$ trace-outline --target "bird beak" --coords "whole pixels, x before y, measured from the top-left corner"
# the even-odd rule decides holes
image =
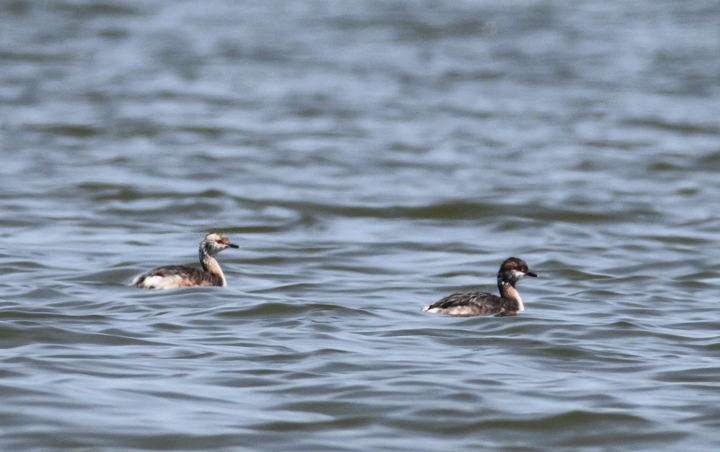
[[[239,248],[239,246],[231,243],[227,245],[230,247],[233,248]]]
[[[533,277],[537,277],[539,276],[535,273],[529,271],[524,273],[526,274],[524,275]]]

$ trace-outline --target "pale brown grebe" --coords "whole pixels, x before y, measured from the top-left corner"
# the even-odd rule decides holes
[[[515,285],[519,280],[525,276],[538,277],[535,273],[529,271],[527,264],[522,259],[511,257],[504,261],[497,275],[500,297],[484,292],[458,293],[446,297],[431,305],[423,307],[422,311],[436,312],[459,316],[471,316],[487,314],[511,314],[524,310],[524,305]]]
[[[196,286],[226,286],[226,279],[215,257],[219,252],[229,248],[240,248],[236,245],[232,244],[224,234],[214,233],[208,233],[200,244],[199,251],[199,257],[202,269],[184,266],[166,266],[157,268],[134,278],[130,285],[141,288],[154,289],[167,289]]]

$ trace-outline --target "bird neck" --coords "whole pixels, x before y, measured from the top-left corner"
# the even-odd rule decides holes
[[[206,253],[201,246],[200,253],[200,262],[204,271],[219,278],[222,283],[222,287],[226,287],[226,280],[223,272],[219,264],[216,259],[212,256]]]
[[[502,281],[498,281],[498,286],[501,297],[508,300],[514,301],[518,306],[518,311],[524,310],[524,306],[521,298],[516,288],[511,284],[507,282]]]

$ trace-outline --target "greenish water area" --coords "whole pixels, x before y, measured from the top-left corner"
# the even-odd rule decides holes
[[[716,2],[486,1],[230,1],[0,0],[0,448],[4,451],[550,451],[717,451],[720,446],[720,45],[720,8]],[[526,310],[515,316],[461,318],[421,312],[421,308],[457,291],[495,291],[498,265],[509,256],[522,257],[539,276],[518,283]],[[196,265],[199,241],[210,231],[222,232],[241,247],[218,255],[229,287],[152,291],[128,287],[133,276],[164,264]]]

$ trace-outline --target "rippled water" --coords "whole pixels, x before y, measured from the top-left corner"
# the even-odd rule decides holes
[[[720,445],[719,331],[720,151],[720,6],[712,1],[568,2],[381,1],[207,2],[13,0],[0,2],[0,347],[0,444],[3,450],[122,450],[435,451],[656,450],[715,451]],[[512,255],[524,258],[540,276],[518,284],[527,310],[516,317],[457,318],[420,313],[420,307],[458,290],[492,290],[500,261]],[[194,263],[200,238],[211,229],[223,232],[242,247],[219,255],[230,287],[151,292],[127,287],[132,276],[158,265]]]

